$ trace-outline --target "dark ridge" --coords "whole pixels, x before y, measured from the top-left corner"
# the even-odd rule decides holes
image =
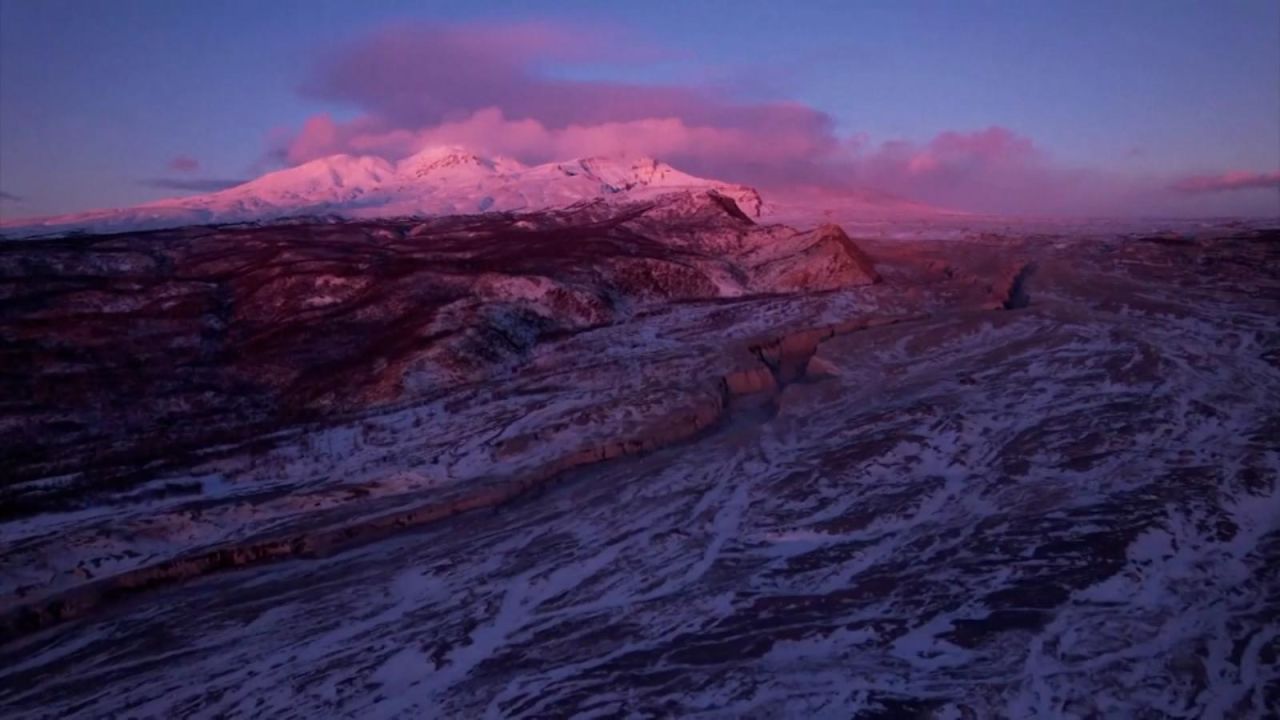
[[[1002,304],[1002,308],[1006,310],[1020,309],[1030,306],[1031,300],[1028,288],[1029,282],[1037,267],[1035,263],[1028,263],[1021,268],[1011,283],[1007,297]]]
[[[748,223],[753,225],[756,224],[737,204],[734,200],[715,191],[708,191],[707,195],[720,207],[727,213],[734,218]]]

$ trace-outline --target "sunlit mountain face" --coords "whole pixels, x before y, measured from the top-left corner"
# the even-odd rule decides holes
[[[972,4],[785,6],[746,0],[730,12],[704,4],[599,8],[470,6],[447,18],[435,7],[0,3],[0,716],[59,718],[1264,718],[1280,705],[1280,125],[1280,6],[1034,5],[992,14]]]
[[[161,201],[135,207],[19,221],[4,226],[5,233],[19,236],[74,232],[113,232],[208,224],[256,222],[301,217],[332,216],[359,218],[426,216],[546,209],[601,198],[624,202],[684,189],[713,189],[729,195],[758,217],[763,202],[752,188],[694,177],[653,159],[620,156],[585,158],[528,167],[510,158],[484,158],[461,147],[429,147],[394,164],[376,156],[332,155],[268,174],[249,182],[211,193]]]

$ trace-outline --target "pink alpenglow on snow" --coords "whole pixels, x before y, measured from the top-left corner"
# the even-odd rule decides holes
[[[459,146],[430,146],[394,164],[376,155],[335,154],[272,172],[248,182],[167,177],[148,181],[157,187],[200,194],[157,201],[127,208],[0,222],[0,232],[15,237],[81,232],[124,232],[194,225],[268,221],[319,215],[352,218],[418,217],[560,208],[583,202],[624,203],[677,193],[710,191],[733,201],[743,213],[759,219],[767,210],[759,193],[753,188],[690,175],[655,159],[642,157],[594,156],[528,166],[506,156],[483,156]]]

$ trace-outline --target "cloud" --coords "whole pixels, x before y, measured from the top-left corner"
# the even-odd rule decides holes
[[[766,135],[753,129],[694,125],[679,117],[657,117],[553,127],[535,119],[509,119],[500,108],[485,108],[465,117],[418,129],[385,129],[369,121],[336,122],[327,115],[312,116],[284,148],[281,156],[289,165],[340,152],[400,157],[426,146],[459,144],[483,153],[509,156],[533,163],[582,156],[625,154],[642,154],[661,158],[691,172],[702,172],[719,177],[776,183],[783,175],[813,175],[811,166],[834,147],[832,140],[816,138],[808,131],[781,126]],[[752,172],[752,166],[767,168],[767,173]]]
[[[1275,216],[1280,207],[1259,197],[1188,200],[1186,193],[1222,187],[1260,187],[1280,185],[1280,174],[1228,173],[1206,182],[1204,177],[1172,184],[1182,192],[1171,192],[1169,179],[1100,168],[1076,167],[1063,163],[1029,137],[1004,127],[994,126],[975,131],[946,131],[923,143],[898,140],[874,144],[861,137],[850,143],[851,157],[846,164],[852,183],[943,207],[991,214],[1122,216],[1139,214],[1146,215],[1187,216],[1221,214]]]
[[[177,155],[168,164],[169,169],[176,172],[189,173],[193,173],[199,170],[200,165],[199,161],[194,158],[187,155]]]
[[[1063,166],[1030,138],[1005,127],[994,126],[974,131],[947,130],[922,143],[896,139],[873,145],[863,140],[855,145],[847,167],[854,183],[945,207],[981,212],[1047,214],[1078,212],[1104,213],[1120,211],[1119,201],[1130,199],[1131,193],[1122,191],[1120,179],[1101,172]]]
[[[574,69],[586,65],[594,76],[611,64],[660,57],[661,50],[639,46],[609,29],[548,23],[493,25],[408,24],[382,29],[328,50],[313,64],[300,90],[305,97],[342,112],[342,120],[329,113],[314,114],[299,127],[271,133],[263,165],[294,165],[335,153],[372,154],[395,160],[430,145],[455,144],[532,163],[603,154],[641,154],[657,157],[691,173],[754,185],[778,197],[805,187],[827,194],[870,189],[953,209],[995,213],[1105,215],[1231,211],[1270,213],[1270,206],[1217,199],[1202,202],[1187,197],[1204,183],[1178,182],[1180,193],[1170,189],[1170,179],[1066,165],[1028,136],[1003,126],[942,131],[931,138],[874,140],[864,134],[839,134],[833,117],[814,107],[784,99],[758,100],[759,84],[740,77],[737,85],[659,84],[572,79]],[[1231,185],[1256,182],[1231,175]]]
[[[178,178],[154,178],[139,181],[142,185],[155,188],[188,192],[213,192],[242,184],[247,181],[240,179],[200,179]]]
[[[15,202],[20,202],[24,200],[24,198],[4,191],[0,191],[0,200]]]
[[[410,25],[382,30],[329,52],[315,65],[301,91],[309,98],[356,109],[363,114],[340,123],[327,114],[312,116],[295,134],[275,138],[271,156],[287,165],[338,152],[376,153],[395,159],[433,141],[457,142],[530,161],[619,152],[656,155],[694,171],[759,182],[766,169],[780,178],[821,162],[840,147],[830,115],[794,101],[750,102],[738,100],[727,89],[698,86],[570,80],[549,76],[543,69],[547,63],[614,62],[658,52],[617,41],[608,31],[542,23],[488,27],[473,25]]]
[[[140,180],[139,184],[147,187],[184,192],[214,192],[242,184],[247,181],[240,179],[224,179],[180,177],[160,177]],[[189,155],[179,154],[167,163],[167,168],[174,172],[185,174],[197,173],[201,166],[197,159]]]
[[[398,127],[421,127],[463,117],[485,108],[500,107],[509,119],[534,119],[551,128],[662,117],[680,117],[694,126],[755,127],[803,122],[819,131],[830,132],[831,120],[825,113],[800,105],[738,102],[706,87],[574,80],[550,77],[540,69],[549,63],[619,63],[657,51],[634,50],[634,44],[618,39],[607,29],[545,23],[498,25],[399,25],[378,31],[325,54],[301,89],[307,97],[359,108]]]
[[[1174,182],[1170,187],[1175,190],[1185,193],[1213,193],[1238,190],[1269,189],[1268,188],[1280,189],[1280,171],[1272,172],[1231,171],[1216,175],[1199,175],[1187,177]]]

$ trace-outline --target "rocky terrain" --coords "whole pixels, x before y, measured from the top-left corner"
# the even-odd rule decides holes
[[[0,708],[13,717],[1261,717],[1280,703],[1280,232],[1241,225],[1188,225],[1170,233],[957,231],[907,239],[851,237],[834,225],[803,231],[759,223],[722,192],[705,189],[535,213],[197,228],[0,244],[4,467],[0,551]]]
[[[494,214],[406,223],[382,221],[179,230],[6,245],[0,249],[0,293],[4,293],[1,391],[6,400],[0,451],[9,459],[0,479],[8,510],[80,496],[85,486],[127,483],[136,464],[217,444],[223,439],[437,393],[527,363],[538,342],[631,318],[656,304],[842,288],[877,282],[870,260],[834,225],[806,232],[756,224],[725,197],[709,190],[620,205],[595,200],[560,211],[526,215]],[[49,482],[25,483],[87,467],[93,472]]]

